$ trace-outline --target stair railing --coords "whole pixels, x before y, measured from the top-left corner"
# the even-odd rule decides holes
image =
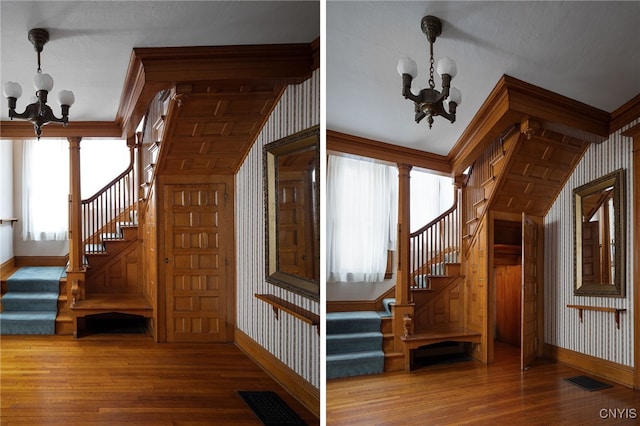
[[[83,240],[85,248],[85,253],[94,253],[102,251],[102,235],[107,234],[115,235],[118,231],[117,227],[119,222],[136,222],[137,204],[137,181],[135,167],[135,144],[129,144],[130,154],[130,162],[128,167],[115,178],[92,196],[82,201]]]
[[[458,262],[461,243],[460,213],[458,207],[460,194],[460,190],[456,189],[453,206],[447,210],[426,225],[410,234],[410,264],[409,289],[429,288],[429,275],[444,275],[444,264]]]

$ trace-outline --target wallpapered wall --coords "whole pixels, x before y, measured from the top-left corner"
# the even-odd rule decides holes
[[[287,314],[281,314],[279,320],[275,319],[271,306],[255,298],[255,293],[270,293],[313,312],[319,314],[320,304],[265,282],[264,221],[262,151],[264,145],[320,123],[320,74],[317,69],[311,78],[299,85],[288,87],[277,105],[247,157],[236,177],[236,219],[237,293],[237,327],[316,387],[320,387],[320,338],[315,328]]]
[[[625,238],[626,250],[626,298],[583,297],[573,295],[574,273],[573,231],[574,227],[572,195],[573,189],[618,169],[625,168],[626,208],[624,218],[626,225],[625,237],[632,235],[631,220],[633,216],[632,205],[632,139],[621,136],[622,132],[640,120],[636,120],[608,137],[607,141],[599,145],[595,144],[590,147],[561,192],[545,218],[545,343],[593,356],[628,366],[633,366],[633,272],[632,268],[633,250],[631,238]],[[573,304],[628,309],[620,317],[620,329],[617,329],[613,314],[604,312],[584,311],[582,324],[579,319],[577,310],[568,308],[566,304]]]

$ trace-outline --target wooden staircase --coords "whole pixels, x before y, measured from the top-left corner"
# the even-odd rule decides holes
[[[463,272],[464,255],[484,216],[490,207],[518,140],[521,136],[517,126],[511,126],[487,148],[472,165],[468,173],[456,179],[457,193],[453,207],[419,230],[409,235],[411,255],[409,281],[408,285],[412,304],[401,318],[404,332],[400,338],[403,362],[402,367],[406,372],[411,370],[414,349],[442,342],[457,342],[473,345],[467,349],[473,353],[476,345],[481,343],[482,331],[468,322],[465,317],[465,276]]]
[[[61,331],[69,331],[78,338],[85,328],[85,321],[88,316],[102,314],[129,314],[151,319],[154,310],[142,291],[142,241],[139,237],[138,224],[138,184],[140,177],[136,170],[137,144],[130,143],[130,163],[126,170],[95,194],[82,202],[82,213],[83,247],[82,266],[78,272],[71,273],[72,277],[71,287],[66,291],[67,297],[68,315],[72,323],[70,331],[67,324]]]
[[[116,233],[105,233],[100,235],[100,244],[88,244],[85,252],[86,268],[84,298],[72,304],[71,309],[73,313],[74,322],[73,333],[78,338],[84,328],[86,316],[113,313],[134,315],[152,319],[153,309],[143,293],[141,284],[142,264],[141,258],[142,254],[141,241],[138,237],[138,225],[136,221],[116,222]]]

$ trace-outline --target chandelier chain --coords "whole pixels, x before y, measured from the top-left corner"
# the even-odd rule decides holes
[[[435,87],[435,83],[433,78],[434,72],[434,67],[433,48],[433,43],[430,43],[430,72],[429,85],[432,90]]]

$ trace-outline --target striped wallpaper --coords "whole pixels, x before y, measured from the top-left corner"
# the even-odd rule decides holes
[[[626,174],[626,210],[625,219],[627,236],[632,235],[632,156],[632,139],[621,136],[621,132],[640,121],[638,119],[611,135],[604,143],[591,145],[558,197],[545,218],[545,295],[545,343],[571,350],[627,366],[633,366],[633,272],[632,268],[633,250],[631,238],[626,238],[626,298],[589,297],[573,295],[574,273],[572,193],[573,189],[623,167]],[[622,308],[628,309],[620,317],[620,330],[617,329],[613,314],[593,311],[584,311],[582,324],[575,309],[566,308],[567,304]]]
[[[237,327],[317,388],[320,388],[320,338],[315,328],[287,314],[281,314],[279,320],[275,319],[271,306],[255,298],[255,293],[269,293],[315,313],[320,314],[320,304],[265,282],[264,219],[262,157],[263,145],[308,128],[320,124],[320,73],[317,69],[310,79],[298,85],[288,87],[264,127],[236,176],[236,246],[237,268]]]

